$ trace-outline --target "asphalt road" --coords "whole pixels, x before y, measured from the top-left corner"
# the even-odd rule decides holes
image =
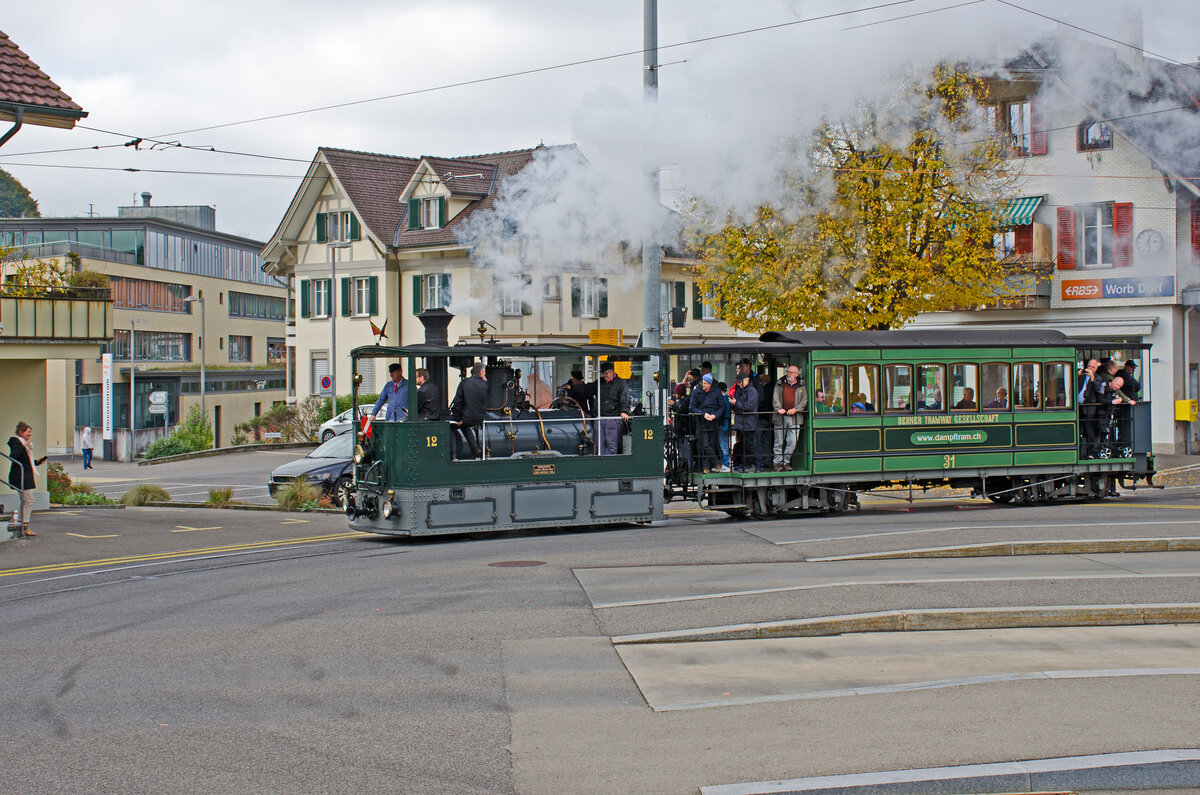
[[[194,791],[199,792],[660,793],[744,781],[1197,745],[1200,700],[1196,674],[1018,679],[714,705],[692,698],[687,709],[655,711],[648,702],[665,688],[672,699],[710,663],[707,693],[728,703],[749,680],[762,693],[810,694],[870,663],[909,682],[1003,661],[1002,669],[1073,665],[1096,644],[1115,659],[1131,654],[1146,668],[1189,657],[1192,635],[1160,636],[1142,650],[1137,627],[1086,638],[1069,628],[1042,631],[1029,654],[960,633],[935,644],[936,632],[870,639],[875,648],[794,644],[784,652],[730,642],[714,651],[626,665],[608,638],[629,633],[900,608],[1200,601],[1194,552],[855,562],[808,562],[810,558],[996,540],[1200,536],[1200,491],[1187,488],[1138,493],[1097,505],[1015,508],[952,500],[907,506],[873,504],[859,514],[746,523],[681,507],[659,526],[407,541],[349,533],[341,516],[160,508],[38,513],[39,538],[0,544],[0,642],[7,668],[0,694],[0,792]],[[912,673],[885,662],[902,656]]]

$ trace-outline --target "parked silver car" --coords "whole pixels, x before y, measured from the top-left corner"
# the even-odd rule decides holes
[[[352,425],[351,418],[351,409],[347,409],[324,423],[320,426],[317,436],[320,442],[325,442],[334,437],[351,429]],[[371,407],[359,405],[359,419],[370,414]]]

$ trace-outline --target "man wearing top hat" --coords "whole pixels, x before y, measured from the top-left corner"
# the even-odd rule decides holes
[[[632,409],[632,401],[627,382],[616,374],[613,362],[606,361],[601,363],[601,375],[597,386],[599,393],[599,430],[601,455],[612,455],[618,453],[621,422],[630,419],[629,413]]]
[[[397,362],[389,365],[390,379],[381,391],[371,413],[375,417],[381,407],[386,401],[387,407],[384,421],[404,421],[408,414],[408,381],[403,377],[401,364]]]

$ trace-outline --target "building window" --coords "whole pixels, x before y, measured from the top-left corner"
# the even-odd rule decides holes
[[[989,128],[994,129],[1001,135],[1011,156],[1025,156],[1046,154],[1048,150],[1046,129],[1035,118],[1037,111],[1033,100],[1026,99],[1000,103],[986,108],[986,123]]]
[[[349,241],[361,239],[361,231],[358,219],[351,210],[336,212],[317,213],[314,224],[318,243],[344,240]]]
[[[284,320],[286,311],[286,300],[281,297],[257,295],[230,291],[229,295],[228,312],[229,317],[234,318],[262,319],[277,321]]]
[[[136,361],[186,362],[191,360],[191,335],[177,332],[137,331],[135,338]],[[115,329],[112,349],[115,360],[126,361],[130,360],[129,337],[129,330]]]
[[[408,229],[411,230],[443,228],[448,221],[446,199],[443,197],[409,198],[408,207]]]
[[[251,336],[230,335],[228,347],[229,355],[229,361],[234,362],[251,362],[251,350],[252,340]]]
[[[571,288],[572,316],[588,318],[595,317],[608,317],[608,307],[607,278],[571,277]]]
[[[444,308],[451,304],[451,293],[450,274],[446,273],[436,274],[413,275],[412,279],[413,299],[413,314],[419,314],[425,310]]]
[[[1090,151],[1112,149],[1111,129],[1107,123],[1089,118],[1078,127],[1078,138],[1077,143],[1079,151]]]
[[[527,274],[512,274],[494,277],[494,289],[496,298],[497,310],[502,316],[516,316],[532,314],[531,305],[525,300],[529,295],[533,279]]]
[[[543,280],[543,285],[542,296],[544,301],[557,301],[561,300],[561,282],[560,277],[556,275],[546,276]]]
[[[328,279],[312,280],[313,305],[312,312],[312,316],[318,318],[325,318],[330,316],[331,312],[330,306],[329,283]]]
[[[370,282],[367,277],[354,278],[353,293],[353,314],[357,316],[365,316],[369,314],[370,302]]]
[[[1111,267],[1113,263],[1113,205],[1108,203],[1084,207],[1079,210],[1080,218],[1079,224],[1080,234],[1080,266],[1085,267]]]
[[[128,308],[181,313],[190,313],[190,305],[183,302],[191,294],[191,288],[185,285],[114,276],[109,278],[114,306],[118,308]]]
[[[272,338],[268,337],[266,342],[267,346],[267,361],[268,365],[285,365],[287,357],[286,344],[284,338]]]

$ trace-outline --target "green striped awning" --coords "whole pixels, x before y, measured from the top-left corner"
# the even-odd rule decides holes
[[[1045,196],[1032,196],[1019,198],[1008,201],[1000,217],[999,226],[1020,226],[1032,223],[1034,213]]]

